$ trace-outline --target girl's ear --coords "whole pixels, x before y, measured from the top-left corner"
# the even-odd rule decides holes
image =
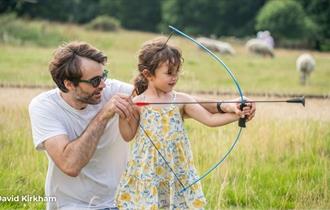
[[[149,70],[145,69],[143,69],[142,73],[144,77],[148,79],[148,80],[151,79],[152,75]]]

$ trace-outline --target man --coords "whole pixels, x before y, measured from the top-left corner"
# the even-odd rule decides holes
[[[56,197],[56,202],[47,202],[47,209],[117,209],[114,200],[115,192],[121,176],[125,168],[129,150],[128,145],[121,137],[118,126],[118,118],[132,118],[133,108],[130,96],[134,86],[115,80],[106,80],[107,72],[104,68],[107,58],[104,54],[87,43],[79,42],[71,42],[58,48],[49,66],[50,73],[58,88],[42,93],[33,99],[29,106],[33,138],[35,146],[38,150],[45,150],[49,161],[45,187],[47,196]],[[212,107],[204,107],[211,111],[239,111],[235,106],[228,104],[222,104],[216,107],[213,103]],[[254,104],[250,111],[249,119],[253,118],[255,110]]]

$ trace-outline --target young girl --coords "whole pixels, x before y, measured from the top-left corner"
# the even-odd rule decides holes
[[[117,193],[117,204],[119,209],[157,209],[161,208],[170,209],[203,209],[206,203],[200,182],[196,183],[183,192],[179,192],[183,189],[182,185],[187,186],[198,178],[197,172],[193,162],[192,154],[188,137],[183,125],[183,115],[192,118],[208,126],[221,126],[232,122],[238,120],[240,116],[232,113],[220,114],[222,113],[211,114],[199,104],[173,105],[160,105],[144,106],[136,109],[136,116],[129,119],[120,119],[119,125],[121,134],[126,141],[130,141],[135,137],[132,147],[131,153],[126,171],[121,180]],[[138,68],[140,73],[135,80],[135,86],[136,96],[132,101],[137,102],[195,102],[194,98],[187,94],[174,91],[173,89],[177,82],[182,62],[181,52],[176,48],[167,44],[165,38],[158,38],[145,43],[139,53],[139,61]]]

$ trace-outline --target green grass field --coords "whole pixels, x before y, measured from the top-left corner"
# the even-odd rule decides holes
[[[110,71],[110,77],[130,82],[137,73],[136,67],[137,63],[137,51],[144,41],[157,37],[160,34],[155,34],[121,30],[121,31],[109,33],[102,32],[88,31],[83,28],[72,25],[61,25],[53,23],[37,22],[29,22],[24,25],[35,28],[42,28],[42,30],[47,32],[44,37],[40,35],[40,39],[49,40],[49,45],[45,46],[40,46],[36,40],[23,42],[23,44],[0,44],[0,84],[9,84],[48,85],[53,84],[48,72],[48,63],[56,47],[65,41],[74,40],[82,40],[90,43],[105,52],[109,59],[107,67]],[[276,93],[315,94],[330,95],[330,70],[329,66],[330,60],[330,53],[309,52],[316,58],[316,70],[312,74],[308,85],[303,87],[299,85],[299,75],[295,68],[295,63],[298,56],[305,51],[293,50],[275,49],[275,59],[268,59],[248,54],[243,42],[237,41],[231,42],[237,53],[235,56],[220,56],[223,60],[236,76],[244,91],[256,93],[265,93],[269,92]],[[177,88],[186,91],[228,91],[235,92],[236,90],[231,80],[226,73],[224,68],[199,49],[193,43],[175,35],[169,42],[181,48],[185,61],[183,67],[183,74]],[[49,34],[56,34],[64,40],[62,41],[53,40]],[[165,36],[170,31],[164,31]]]
[[[305,108],[299,105],[281,104],[259,105],[255,119],[248,124],[234,150],[222,166],[217,169],[202,181],[203,186],[208,202],[208,209],[330,209],[330,100],[317,100],[307,99]],[[27,106],[32,97],[45,90],[31,89],[0,88],[0,196],[21,195],[44,195],[44,183],[47,167],[46,155],[33,149]],[[274,92],[278,93],[317,94],[330,95],[330,68],[330,53],[311,52],[316,58],[317,66],[308,85],[301,87],[298,82],[299,77],[295,69],[295,60],[302,51],[278,49],[274,52],[277,56],[273,59],[265,59],[247,54],[244,46],[237,42],[232,43],[238,53],[234,56],[223,56],[224,61],[234,72],[245,91],[261,93]],[[55,30],[59,33],[72,32],[68,39],[77,39],[87,41],[101,49],[109,56],[109,66],[111,77],[128,81],[135,75],[136,52],[142,42],[158,35],[131,31],[121,31],[114,33],[91,32],[77,26],[53,24],[48,30]],[[0,84],[53,85],[47,69],[47,64],[56,46],[38,46],[32,43],[21,44],[0,44]],[[185,58],[184,73],[177,89],[191,91],[209,90],[214,91],[235,91],[234,86],[222,68],[189,42],[176,37],[170,41],[181,47]],[[192,144],[196,166],[201,173],[221,158],[230,146],[238,131],[237,123],[220,128],[208,128],[191,120],[187,120],[186,125]],[[0,209],[44,209],[44,202],[0,202]]]

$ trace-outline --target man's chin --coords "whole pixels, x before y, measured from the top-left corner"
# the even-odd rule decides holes
[[[86,104],[95,105],[99,104],[101,102],[101,98],[97,98],[93,97],[93,98],[83,100],[79,100],[82,102]]]
[[[99,99],[94,99],[89,101],[89,104],[94,105],[99,104],[101,102],[101,98],[97,98]]]

